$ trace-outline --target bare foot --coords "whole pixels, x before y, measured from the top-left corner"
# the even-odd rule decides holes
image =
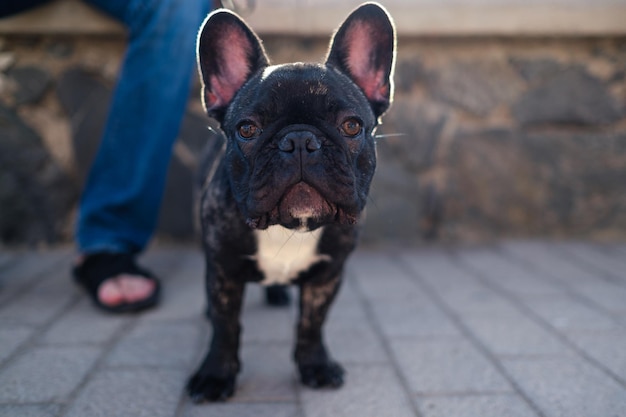
[[[129,305],[146,301],[153,297],[158,290],[158,282],[146,271],[139,269],[135,266],[131,265],[130,270],[139,270],[127,273],[113,274],[109,277],[105,275],[105,280],[100,283],[93,295],[102,306],[114,308],[118,306]],[[86,260],[86,256],[82,255],[75,262],[75,275],[78,268],[82,268]],[[103,263],[102,256],[108,256],[103,262],[119,262],[119,259],[110,259],[114,255],[101,254],[97,254],[93,256],[100,256],[100,262]],[[84,280],[88,278],[80,278]],[[147,275],[142,274],[146,272]]]
[[[154,281],[138,275],[119,275],[103,282],[98,289],[98,298],[102,304],[111,307],[126,303],[132,303],[146,299],[152,295],[157,287]]]

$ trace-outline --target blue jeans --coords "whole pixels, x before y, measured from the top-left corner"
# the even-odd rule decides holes
[[[118,79],[100,146],[84,188],[80,204],[76,235],[78,248],[83,254],[101,251],[135,253],[144,249],[156,226],[170,158],[186,106],[195,69],[195,49],[197,32],[210,7],[210,0],[85,0],[124,23],[128,28],[129,42]]]

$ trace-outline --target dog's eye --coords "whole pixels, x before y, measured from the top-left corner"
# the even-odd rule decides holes
[[[239,125],[238,129],[238,133],[241,138],[246,139],[250,139],[255,137],[259,135],[260,134],[260,130],[255,124],[248,122],[244,122]]]
[[[362,127],[361,123],[358,119],[354,118],[350,118],[343,122],[341,126],[341,129],[344,135],[350,137],[355,137],[359,135],[362,131]]]

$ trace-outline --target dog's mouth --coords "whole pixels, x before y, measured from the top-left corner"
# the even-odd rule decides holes
[[[280,199],[277,205],[268,213],[255,217],[248,217],[247,222],[250,227],[256,229],[265,229],[271,225],[278,224],[291,229],[313,230],[325,224],[333,223],[348,224],[356,224],[358,216],[327,200],[316,189],[305,182],[301,181],[289,188]]]

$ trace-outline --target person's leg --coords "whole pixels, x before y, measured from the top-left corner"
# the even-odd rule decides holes
[[[49,2],[51,0],[3,0],[0,4],[0,18],[12,15],[24,11],[28,10],[35,7]]]
[[[195,66],[195,46],[197,31],[210,8],[208,0],[87,0],[92,4],[120,20],[129,28],[129,42],[113,97],[109,114],[100,146],[86,183],[80,203],[76,235],[79,251],[85,255],[104,252],[113,253],[136,254],[143,250],[152,234],[156,224],[172,147],[177,135],[188,98],[192,76]],[[104,282],[99,289],[99,300],[108,305],[133,302],[154,291],[155,282],[127,274]]]

